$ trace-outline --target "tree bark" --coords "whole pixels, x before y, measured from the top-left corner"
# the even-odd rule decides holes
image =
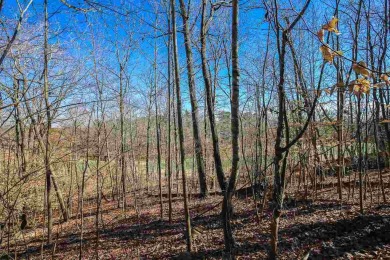
[[[235,246],[235,241],[233,236],[231,224],[232,210],[232,198],[235,188],[238,170],[239,156],[239,116],[238,118],[239,110],[239,95],[240,77],[238,47],[238,26],[239,0],[232,0],[232,43],[231,47],[232,59],[232,80],[231,103],[231,131],[232,137],[231,141],[232,143],[232,160],[231,171],[228,185],[224,194],[222,210],[222,219],[224,232],[225,250],[228,254],[228,258],[233,258],[233,253],[232,251]]]
[[[204,168],[204,162],[202,145],[200,135],[198,120],[198,107],[196,95],[195,75],[194,71],[193,58],[191,43],[191,36],[188,23],[189,15],[186,10],[186,6],[184,0],[180,0],[180,7],[183,24],[184,32],[184,37],[185,49],[187,61],[187,72],[189,88],[191,108],[191,112],[193,132],[193,136],[195,144],[195,151],[200,187],[200,191],[201,197],[205,197],[208,195],[208,191],[206,179],[206,174]]]
[[[188,205],[187,190],[186,184],[185,163],[184,138],[183,128],[182,111],[180,84],[178,53],[177,44],[176,25],[175,4],[174,0],[170,0],[171,10],[172,23],[172,27],[173,33],[172,32],[174,63],[175,84],[176,92],[177,114],[179,141],[180,151],[181,165],[182,175],[183,197],[186,229],[187,249],[188,253],[192,251],[192,245],[191,222]]]
[[[124,123],[124,101],[123,80],[123,71],[124,69],[122,64],[119,64],[119,68],[120,72],[119,76],[120,84],[119,97],[120,119],[120,128],[121,148],[120,163],[121,167],[121,171],[122,193],[122,210],[125,211],[127,206],[126,199],[126,171],[125,150],[125,144]]]
[[[207,0],[202,0],[202,17],[200,34],[201,48],[201,53],[202,71],[206,93],[206,97],[207,111],[208,117],[210,124],[210,129],[212,138],[214,162],[218,181],[221,190],[223,193],[226,189],[225,176],[223,169],[220,153],[218,135],[216,131],[215,118],[213,106],[212,87],[211,81],[211,77],[208,69],[207,60],[207,41],[206,37],[208,30],[208,23],[206,19]]]
[[[154,61],[153,65],[154,71],[154,86],[155,108],[155,119],[156,135],[156,139],[157,147],[156,145],[157,155],[157,165],[158,169],[159,187],[160,210],[160,218],[163,219],[163,208],[162,187],[162,182],[161,161],[161,157],[160,136],[160,123],[158,114],[158,110],[157,89],[157,46],[155,42],[154,51]]]
[[[168,50],[167,54],[168,70],[168,87],[167,91],[168,97],[167,103],[168,113],[168,121],[167,144],[167,166],[168,188],[168,214],[169,222],[172,223],[172,179],[171,150],[171,102],[172,104],[171,97],[171,21],[169,13],[168,14],[167,20],[168,26],[168,33],[169,31],[168,38],[167,48]],[[170,8],[167,9],[170,11]]]
[[[52,220],[51,195],[51,180],[50,157],[50,138],[51,118],[49,98],[48,72],[48,4],[48,0],[45,0],[44,3],[44,81],[43,90],[45,102],[45,106],[47,123],[46,129],[45,152],[45,158],[44,158],[46,174],[46,195],[47,217],[48,223],[47,230],[48,234],[47,235],[47,242],[49,245],[52,241],[52,228],[53,224]]]

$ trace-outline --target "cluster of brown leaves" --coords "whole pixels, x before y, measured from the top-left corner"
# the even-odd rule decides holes
[[[386,74],[380,74],[379,77],[382,82],[377,83],[372,85],[368,78],[373,78],[373,73],[369,70],[367,65],[364,61],[354,62],[352,66],[353,71],[360,75],[364,78],[359,78],[351,82],[348,86],[349,91],[356,96],[360,97],[364,94],[369,94],[372,87],[379,88],[384,86],[390,83],[389,77],[386,72]],[[339,19],[335,17],[333,17],[327,24],[323,25],[319,31],[317,32],[317,36],[323,44],[320,48],[320,51],[324,60],[332,64],[335,57],[341,57],[344,53],[341,51],[336,51],[329,47],[324,41],[325,31],[331,32],[339,35],[340,33],[337,27]],[[343,82],[339,82],[334,86],[330,89],[325,89],[325,92],[330,95],[331,95],[336,87],[345,87],[345,84]]]
[[[333,63],[334,56],[335,57],[343,55],[343,51],[335,51],[331,49],[328,45],[324,43],[324,39],[325,31],[332,32],[336,34],[337,35],[341,34],[340,33],[337,28],[338,20],[336,17],[333,17],[327,24],[323,25],[321,29],[317,32],[317,35],[319,39],[323,44],[320,48],[320,50],[322,54],[324,60],[330,63]]]

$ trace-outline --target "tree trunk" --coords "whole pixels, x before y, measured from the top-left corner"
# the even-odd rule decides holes
[[[167,18],[168,28],[168,41],[167,46],[168,50],[167,54],[168,70],[168,87],[167,91],[168,97],[167,103],[168,113],[168,118],[167,147],[167,166],[168,188],[168,214],[169,222],[172,223],[172,180],[171,151],[171,97],[171,33],[171,24],[170,17],[169,13]]]
[[[172,33],[173,41],[174,69],[175,77],[176,96],[178,128],[181,164],[182,172],[183,200],[184,204],[185,219],[186,225],[187,252],[192,252],[192,245],[191,222],[188,205],[187,190],[186,184],[185,163],[184,138],[183,128],[182,111],[181,97],[180,86],[179,65],[178,58],[177,39],[176,32],[176,25],[175,4],[174,0],[170,0],[171,9],[172,25],[173,35]]]
[[[119,100],[120,116],[120,128],[121,148],[120,163],[121,167],[121,171],[122,193],[122,206],[123,206],[122,210],[125,211],[127,206],[126,199],[126,172],[125,151],[125,144],[124,123],[124,106],[123,75],[123,71],[124,69],[121,63],[120,66],[120,73],[119,77],[120,83]]]
[[[53,224],[52,220],[51,195],[51,180],[50,157],[50,138],[51,118],[49,98],[48,70],[48,25],[48,0],[44,0],[44,4],[44,62],[44,96],[46,108],[47,127],[46,128],[45,152],[45,156],[44,163],[45,161],[46,179],[46,196],[47,216],[48,220],[47,233],[48,231],[47,238],[47,242],[49,245],[52,241],[52,228]]]
[[[160,125],[158,113],[158,109],[157,88],[157,46],[155,42],[154,51],[154,62],[153,66],[154,68],[154,86],[155,108],[155,113],[156,140],[157,144],[156,148],[157,152],[157,163],[158,169],[159,187],[160,209],[160,218],[163,219],[163,208],[162,187],[162,182],[161,161],[161,157],[160,136]]]
[[[146,175],[146,179],[147,191],[149,194],[149,189],[150,183],[149,185],[150,179],[149,167],[149,163],[150,143],[150,126],[151,108],[151,94],[149,93],[148,107],[147,124],[146,143],[146,163],[145,167]]]
[[[206,20],[206,16],[207,0],[202,0],[202,18],[200,34],[201,48],[201,54],[202,70],[205,87],[206,93],[206,100],[208,116],[210,124],[210,129],[212,138],[214,162],[216,171],[217,177],[221,191],[225,191],[226,189],[225,176],[223,171],[222,162],[220,154],[218,135],[216,131],[214,110],[213,105],[212,88],[211,79],[207,64],[207,41],[206,37],[208,30],[208,23]]]
[[[198,122],[198,106],[197,102],[196,95],[195,75],[193,66],[193,57],[191,43],[191,38],[188,21],[189,19],[189,15],[186,10],[186,6],[184,0],[180,0],[180,6],[182,19],[183,23],[184,33],[184,38],[185,48],[187,60],[187,70],[189,89],[191,108],[192,113],[191,114],[192,118],[193,134],[195,145],[195,151],[200,187],[200,191],[201,197],[205,197],[208,195],[208,191],[205,172],[204,167],[204,163],[203,152]]]
[[[238,116],[239,112],[239,92],[240,74],[238,58],[238,17],[239,7],[238,0],[233,0],[232,3],[233,10],[232,11],[232,44],[231,48],[232,56],[232,75],[231,108],[231,112],[232,154],[232,163],[230,176],[228,186],[224,194],[222,210],[222,219],[224,232],[225,248],[229,258],[233,258],[233,254],[232,250],[235,246],[235,243],[232,231],[231,223],[232,207],[232,198],[235,188],[238,169],[239,157],[239,120]]]

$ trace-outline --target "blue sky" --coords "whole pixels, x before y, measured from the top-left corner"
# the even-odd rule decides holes
[[[153,28],[149,25],[155,23],[155,11],[153,5],[148,1],[135,0],[131,1],[95,1],[100,4],[109,6],[109,9],[102,9],[103,13],[99,12],[90,12],[86,14],[75,11],[63,5],[60,0],[49,0],[49,5],[51,36],[50,40],[52,44],[59,43],[67,50],[69,54],[90,60],[92,49],[92,40],[91,35],[95,35],[96,40],[101,50],[100,55],[105,55],[103,60],[104,65],[115,71],[118,67],[115,57],[116,48],[114,44],[128,39],[128,31],[132,36],[133,43],[128,71],[131,76],[130,85],[142,91],[145,79],[140,79],[151,73],[151,62],[153,58],[153,46],[156,40],[158,48],[158,59],[160,75],[166,74],[166,49],[165,44],[166,36],[155,38]],[[240,22],[239,26],[240,48],[240,66],[246,69],[254,69],[250,66],[261,66],[261,64],[251,63],[251,59],[261,58],[265,50],[268,23],[264,22],[265,11],[260,8],[248,8],[254,5],[259,5],[260,1],[240,1]],[[317,30],[321,24],[327,21],[335,10],[330,7],[335,3],[327,1],[312,1],[308,13],[305,17],[310,30]],[[27,14],[26,23],[30,25],[39,24],[43,22],[43,0],[34,0],[33,4]],[[230,30],[230,16],[231,8],[223,7],[216,14],[219,18],[212,24],[211,35],[224,27]],[[198,97],[202,106],[202,93],[203,85],[199,65],[199,55],[196,45],[193,49],[197,73]],[[16,0],[6,0],[3,15],[9,18],[17,18]],[[182,90],[185,108],[189,110],[187,76],[184,69],[181,74]],[[302,55],[315,55],[317,61],[322,60],[318,51],[318,42],[314,40],[312,35],[307,39],[312,45],[311,51]],[[217,94],[224,96],[224,92],[228,92],[227,80],[222,78],[228,74],[226,68],[222,68],[220,72],[221,80],[221,88]],[[181,66],[185,67],[185,57],[182,33],[178,33],[179,54]],[[159,27],[164,28],[166,22],[165,11],[160,4],[159,13]],[[197,25],[199,25],[199,6],[194,6],[196,1],[192,1],[193,5],[191,11],[192,19],[197,16]],[[220,108],[229,109],[229,101],[226,97],[219,99]],[[69,0],[69,3],[83,7],[87,6],[81,1]],[[179,13],[177,19],[177,25],[180,32],[182,23]],[[330,78],[333,73],[331,66],[328,66],[326,72]],[[193,28],[194,39],[198,37],[198,27]],[[246,97],[246,90],[244,86],[241,92],[244,100]],[[165,87],[164,79],[160,76],[160,86]],[[298,3],[296,8],[298,11],[303,1],[293,1]],[[275,44],[272,42],[271,50],[275,56]],[[228,32],[225,37],[227,42],[231,39]],[[85,65],[91,67],[91,61],[86,61]],[[129,12],[128,16],[120,15]],[[242,73],[243,81],[246,73]],[[350,51],[343,47],[345,52]],[[163,32],[157,32],[158,36]],[[347,23],[348,19],[342,22]],[[270,56],[269,59],[276,58]]]

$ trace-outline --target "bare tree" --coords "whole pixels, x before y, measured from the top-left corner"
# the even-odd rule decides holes
[[[195,144],[195,148],[196,162],[198,172],[200,188],[200,192],[202,197],[206,197],[208,194],[208,190],[206,180],[206,175],[204,167],[204,162],[202,145],[201,141],[199,128],[198,109],[198,105],[196,95],[195,75],[193,61],[193,57],[191,43],[191,36],[189,26],[189,14],[187,11],[188,6],[186,6],[184,0],[180,0],[180,11],[182,18],[184,30],[184,42],[186,54],[187,62],[187,72],[189,88],[190,95],[191,111],[193,134]]]
[[[184,137],[183,125],[182,112],[182,106],[180,84],[179,66],[178,55],[177,39],[176,18],[176,13],[175,4],[174,0],[170,0],[171,17],[172,27],[172,40],[173,48],[174,70],[175,79],[176,99],[176,104],[178,128],[179,141],[182,179],[183,196],[185,219],[186,231],[187,249],[188,253],[192,251],[192,242],[191,225],[191,221],[189,212],[186,182],[185,163]]]

